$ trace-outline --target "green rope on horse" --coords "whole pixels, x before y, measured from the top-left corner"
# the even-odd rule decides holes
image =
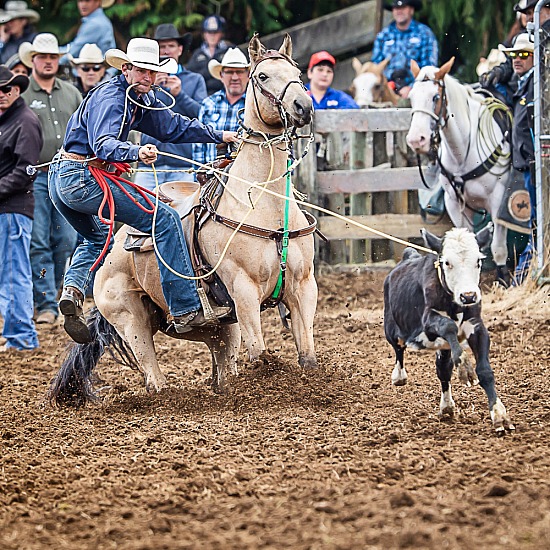
[[[289,229],[288,231],[289,217],[289,205],[290,201],[286,199],[285,203],[283,229],[283,233],[281,257],[281,267],[276,285],[271,297],[275,299],[279,298],[283,283],[283,274],[286,269],[286,265],[288,250],[289,239],[288,237]],[[289,157],[287,164],[287,170],[285,191],[285,195],[288,199],[291,194],[291,177],[290,170],[291,162]]]

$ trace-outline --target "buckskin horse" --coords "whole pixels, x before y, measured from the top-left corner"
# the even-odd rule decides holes
[[[394,92],[388,84],[388,81],[383,72],[390,60],[389,58],[377,64],[373,62],[369,61],[363,64],[355,57],[352,61],[352,66],[355,71],[356,75],[350,87],[350,91],[356,102],[361,108],[373,107],[375,108],[396,106],[400,96]]]
[[[510,121],[505,106],[500,102],[477,93],[448,74],[454,62],[453,58],[440,68],[429,66],[420,69],[416,61],[411,61],[411,68],[415,81],[409,96],[412,109],[412,119],[407,139],[410,148],[418,154],[427,154],[437,160],[440,170],[440,180],[444,190],[445,208],[455,227],[474,228],[474,214],[488,212],[495,223],[510,173],[510,146],[504,132]],[[507,261],[506,227],[496,222],[491,246],[493,258],[497,266],[496,279],[507,285],[509,280]]]
[[[266,182],[273,179],[269,189],[284,196],[287,185],[285,179],[292,140],[296,129],[309,124],[313,115],[312,102],[300,80],[300,70],[292,59],[292,43],[288,34],[279,50],[266,50],[256,35],[249,42],[251,69],[246,98],[243,126],[246,136],[234,161],[228,170],[225,191],[220,187],[224,178],[220,177],[215,200],[202,194],[191,185],[197,207],[205,216],[199,221],[198,244],[203,260],[211,266],[216,265],[228,240],[234,236],[216,272],[232,298],[238,323],[198,329],[179,335],[170,330],[166,317],[168,310],[161,288],[157,260],[153,251],[135,254],[124,249],[124,242],[130,228],[124,227],[118,231],[111,251],[96,275],[94,297],[97,308],[87,320],[95,340],[91,344],[74,344],[49,390],[50,401],[61,406],[81,406],[94,397],[92,371],[107,348],[118,351],[119,358],[142,371],[148,391],[160,391],[167,382],[158,365],[153,337],[159,329],[170,336],[205,342],[212,354],[212,386],[215,392],[223,389],[226,371],[235,372],[242,335],[251,362],[258,361],[266,349],[261,329],[260,312],[262,305],[276,303],[271,298],[277,283],[283,281],[282,301],[290,312],[291,326],[301,367],[317,367],[313,336],[313,323],[317,300],[317,287],[314,275],[314,218],[300,210],[296,203],[269,194],[242,181]],[[185,187],[169,184],[166,193],[185,194]],[[286,263],[281,256],[281,245],[288,243]],[[245,218],[247,223],[234,231]],[[192,200],[184,196],[182,203]]]

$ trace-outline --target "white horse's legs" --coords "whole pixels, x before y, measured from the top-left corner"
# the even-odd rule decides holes
[[[94,295],[97,306],[102,314],[115,328],[119,334],[128,344],[132,350],[145,379],[145,384],[148,391],[160,391],[166,384],[166,378],[159,368],[157,360],[153,338],[153,331],[151,315],[143,301],[139,292],[124,290],[136,285],[130,279],[121,274],[118,276],[98,281],[97,288],[102,289]]]
[[[491,249],[494,261],[499,266],[505,266],[508,254],[506,238],[507,240],[507,228],[499,223],[494,223],[494,232],[491,245]]]
[[[317,368],[317,362],[314,348],[313,329],[313,325],[317,302],[318,291],[316,282],[312,272],[309,278],[301,282],[297,291],[293,292],[287,292],[284,301],[291,313],[291,328],[297,348],[299,359],[299,363],[302,367],[311,368]]]

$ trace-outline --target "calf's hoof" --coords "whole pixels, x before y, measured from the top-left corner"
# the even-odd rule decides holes
[[[503,404],[498,397],[495,404],[490,411],[491,417],[495,431],[498,436],[502,436],[505,435],[506,431],[512,432],[516,429],[509,417]]]
[[[408,376],[406,370],[398,365],[396,365],[392,373],[391,381],[394,386],[403,386],[407,384]]]

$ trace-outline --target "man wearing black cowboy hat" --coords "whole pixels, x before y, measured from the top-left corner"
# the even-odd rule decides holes
[[[27,174],[26,167],[38,161],[43,142],[41,126],[37,116],[27,106],[20,96],[29,86],[29,78],[24,75],[14,75],[5,65],[0,65],[0,313],[4,320],[3,333],[6,343],[0,350],[13,349],[32,349],[38,347],[38,337],[32,320],[33,312],[33,286],[29,252],[34,208],[33,177]]]
[[[197,118],[202,100],[207,96],[206,85],[202,75],[189,71],[178,63],[177,71],[173,73],[158,72],[155,82],[173,97],[175,102],[172,110],[190,118]],[[190,33],[180,35],[176,28],[173,24],[161,24],[156,29],[153,39],[158,42],[161,56],[174,59],[178,62],[184,50],[189,48],[192,37]],[[157,180],[159,185],[174,178],[185,181],[193,181],[193,174],[182,172],[174,173],[178,170],[186,170],[193,167],[189,162],[169,157],[161,156],[155,166],[157,171]],[[142,135],[141,145],[153,144],[161,151],[192,159],[192,143],[175,144],[161,143],[148,135]],[[157,183],[151,169],[136,174],[136,183],[153,190]],[[171,103],[170,98],[161,93],[157,95],[166,105]],[[146,166],[140,162],[138,169],[145,170]]]
[[[391,58],[384,71],[388,80],[395,70],[404,69],[410,72],[410,61],[415,60],[421,68],[429,65],[437,66],[438,60],[438,45],[435,36],[429,27],[413,19],[415,9],[421,9],[421,0],[393,0],[392,4],[386,5],[384,9],[392,11],[394,21],[376,36],[371,59],[375,63],[379,63],[388,58]]]

